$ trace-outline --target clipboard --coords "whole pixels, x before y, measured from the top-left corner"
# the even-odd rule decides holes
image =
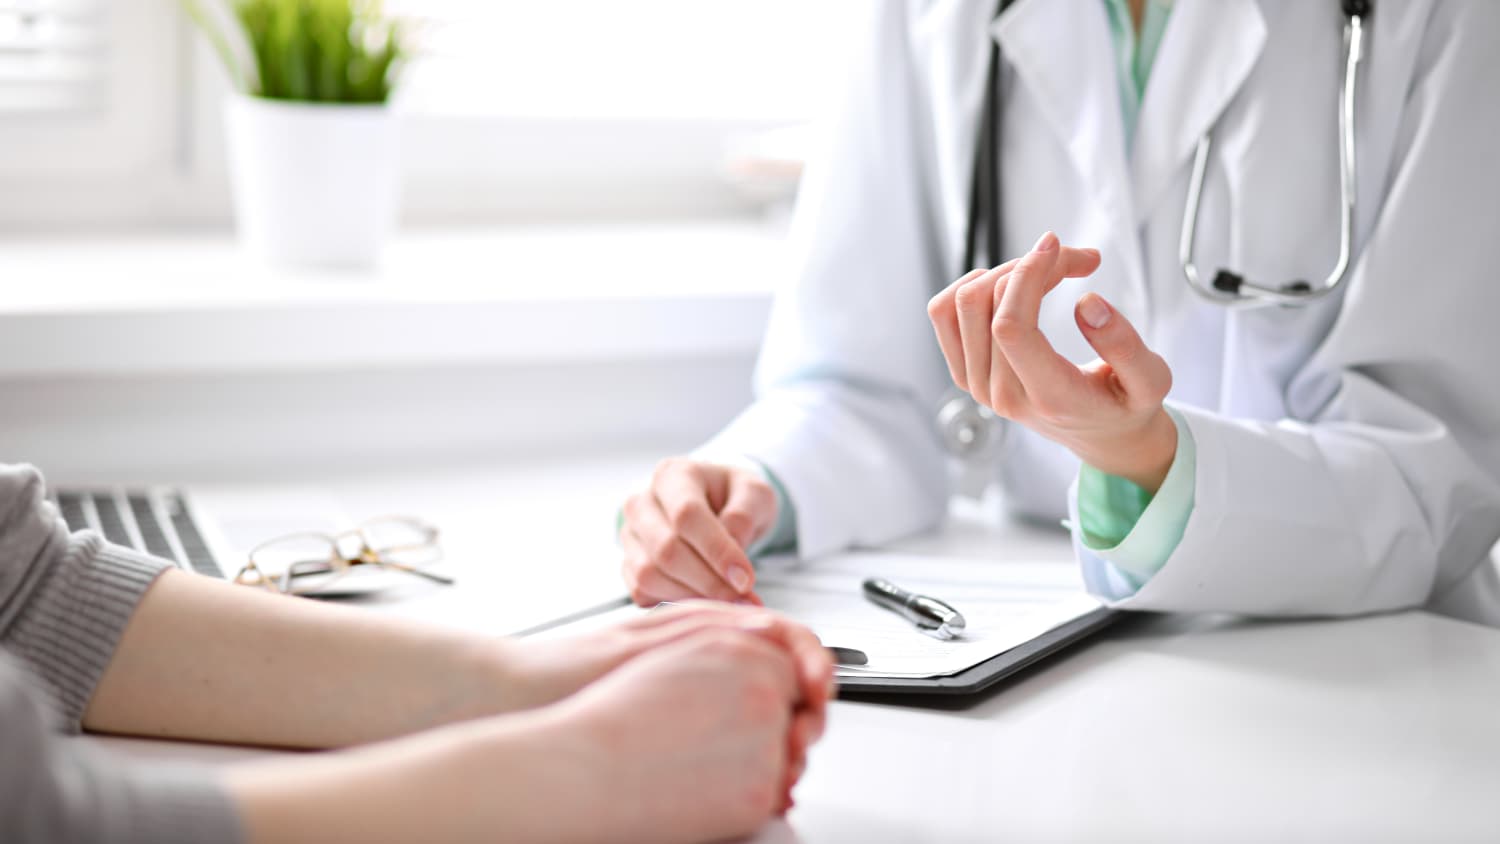
[[[977,694],[1109,627],[1128,613],[1106,608],[1086,594],[1077,567],[1070,562],[1011,562],[858,550],[807,562],[789,558],[763,560],[756,589],[770,607],[812,627],[827,645],[867,651],[871,664],[859,667],[839,667],[839,697],[960,697]],[[938,642],[920,632],[901,617],[864,600],[860,584],[864,576],[886,577],[914,591],[925,591],[953,604],[972,620],[964,640]],[[595,627],[642,611],[624,596],[521,631],[515,635],[554,634]]]
[[[960,697],[978,694],[1044,660],[1110,627],[1126,614],[1122,611],[1100,607],[965,670],[948,676],[925,678],[843,676],[839,678],[838,697],[901,696],[927,696]]]

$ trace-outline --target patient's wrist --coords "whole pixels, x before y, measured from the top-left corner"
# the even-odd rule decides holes
[[[533,709],[551,700],[539,686],[539,682],[528,672],[523,650],[515,640],[478,636],[468,638],[452,652],[452,684],[445,694],[445,700],[436,701],[440,713],[433,725],[497,715],[504,715]]]

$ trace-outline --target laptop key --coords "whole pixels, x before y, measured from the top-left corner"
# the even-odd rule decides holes
[[[225,577],[208,546],[179,496],[174,494],[166,496],[166,502],[174,530],[193,570],[201,574],[221,579]]]
[[[176,556],[147,495],[131,494],[128,498],[129,506],[135,519],[147,552],[156,557],[175,561]]]
[[[73,492],[61,492],[58,496],[58,504],[60,513],[70,532],[88,529],[90,525],[84,510],[81,494]]]
[[[109,542],[129,548],[134,548],[135,544],[119,510],[114,497],[106,493],[100,493],[91,495],[95,507],[103,534]]]

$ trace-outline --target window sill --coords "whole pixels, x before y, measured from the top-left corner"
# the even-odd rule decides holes
[[[760,344],[784,235],[773,225],[733,223],[618,225],[414,231],[403,233],[390,245],[379,269],[361,274],[268,269],[243,254],[227,234],[6,238],[0,251],[0,376],[154,373],[261,372],[487,363],[558,362],[749,354]]]

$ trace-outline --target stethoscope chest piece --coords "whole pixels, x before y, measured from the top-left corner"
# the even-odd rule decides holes
[[[1006,428],[1001,419],[990,409],[981,405],[967,394],[954,391],[939,407],[936,423],[945,450],[960,461],[960,475],[958,479],[958,492],[975,499],[982,495],[990,479],[992,468],[1006,437]]]

